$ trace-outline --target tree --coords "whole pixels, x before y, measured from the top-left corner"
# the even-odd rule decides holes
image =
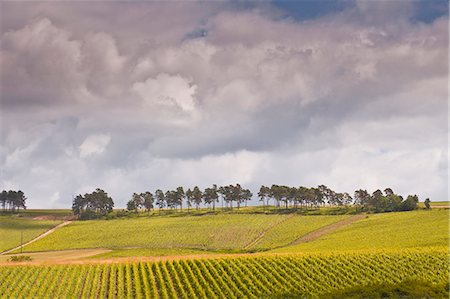
[[[206,188],[203,193],[203,199],[206,205],[209,205],[214,211],[215,207],[215,202],[217,201],[218,197],[216,186],[215,185],[211,188]]]
[[[418,208],[418,204],[419,200],[417,195],[408,195],[408,197],[401,203],[400,208],[401,211],[409,211],[414,210]]]
[[[202,199],[203,195],[199,187],[195,186],[192,192],[193,200],[196,206],[197,211],[198,210],[201,203],[202,203]]]
[[[129,200],[127,203],[127,210],[129,211],[133,211],[133,209],[136,213],[137,211],[136,203],[133,200]]]
[[[365,207],[368,205],[370,198],[370,197],[369,193],[365,190],[360,189],[360,190],[355,191],[354,197],[355,201],[355,204],[360,207]]]
[[[217,185],[215,184],[214,183],[212,187],[211,190],[212,188],[211,194],[213,206],[213,211],[215,211],[215,206],[217,201],[218,204],[218,198],[219,198]]]
[[[144,203],[144,199],[142,195],[141,194],[133,193],[132,198],[127,203],[127,210],[132,211],[134,210],[137,213],[139,209],[143,207]]]
[[[17,191],[9,190],[10,191],[3,190],[0,194],[0,202],[4,211],[9,210],[12,212],[15,212],[20,210],[20,208],[26,209],[26,199],[27,199],[24,194],[21,190]]]
[[[143,205],[144,207],[147,211],[148,212],[152,209],[153,209],[154,198],[152,193],[148,191],[144,193],[141,193],[141,197],[143,198]]]
[[[385,197],[386,206],[385,209],[386,212],[399,211],[400,209],[401,204],[403,200],[403,198],[393,192],[386,192],[387,188],[385,191],[386,196]]]
[[[259,193],[258,191],[258,196],[263,203],[263,207],[266,207],[264,206],[268,205],[268,200],[270,197],[270,188],[263,185],[260,188]],[[266,203],[267,200],[267,205]]]
[[[381,190],[378,189],[372,193],[372,196],[370,196],[368,204],[368,209],[371,210],[375,210],[375,212],[381,212],[385,210],[385,199]]]
[[[425,209],[429,210],[427,209],[431,209],[430,200],[429,198],[426,198],[424,202],[425,208]]]
[[[165,196],[163,191],[159,189],[155,191],[155,196],[156,204],[159,208],[159,213],[161,210],[161,209],[165,207]]]
[[[72,205],[72,209],[75,215],[79,216],[80,219],[87,219],[98,218],[105,215],[110,212],[111,212],[114,206],[114,203],[112,199],[104,190],[97,188],[94,192],[83,195],[77,195],[73,200]]]
[[[179,186],[181,187],[177,187],[176,192],[175,198],[176,202],[177,205],[180,206],[180,211],[182,211],[183,201],[185,197],[185,193],[183,187]]]
[[[248,189],[243,189],[241,193],[242,198],[245,202],[246,207],[247,205],[247,201],[248,203],[249,199],[250,201],[253,195],[252,192]]]
[[[190,208],[192,206],[193,198],[193,191],[190,189],[188,189],[185,193],[188,209],[188,213]]]

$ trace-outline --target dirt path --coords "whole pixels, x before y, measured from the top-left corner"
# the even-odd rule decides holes
[[[287,245],[282,247],[285,247],[302,243],[309,242],[315,240],[324,235],[329,234],[340,228],[348,225],[354,222],[362,219],[366,217],[366,215],[356,215],[345,219],[331,224],[320,228],[305,235],[299,238]]]
[[[33,239],[25,243],[21,246],[18,246],[12,249],[0,253],[2,255],[10,253],[34,242],[52,233],[56,230],[71,223],[73,221],[66,221],[45,232]]]
[[[245,250],[249,249],[258,243],[265,235],[268,232],[277,226],[294,217],[294,214],[292,214],[287,217],[279,222],[276,223],[270,226],[262,232],[252,241],[244,247]]]

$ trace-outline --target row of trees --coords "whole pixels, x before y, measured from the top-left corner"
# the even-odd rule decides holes
[[[353,197],[348,193],[335,192],[323,184],[315,188],[299,187],[292,187],[281,185],[273,185],[269,187],[262,185],[258,193],[258,197],[265,207],[271,205],[281,208],[317,208],[321,206],[347,206],[354,205],[357,211],[382,212],[399,211],[405,211],[417,209],[419,200],[417,195],[408,195],[406,199],[395,193],[391,188],[387,188],[383,191],[377,190],[370,194],[367,190],[360,189],[355,191]],[[185,191],[183,187],[179,187],[174,190],[163,191],[159,188],[154,194],[148,191],[143,193],[134,193],[127,203],[127,210],[136,212],[140,210],[150,211],[156,207],[182,210],[185,202],[188,211],[194,207],[198,210],[201,205],[208,206],[211,210],[216,210],[216,204],[220,202],[222,207],[233,208],[234,204],[237,208],[251,200],[253,193],[237,184],[236,185],[220,186],[214,185],[203,190],[196,186]],[[104,191],[97,188],[94,192],[76,196],[73,200],[72,209],[81,219],[88,219],[101,217],[111,212],[114,206],[112,198]],[[5,194],[18,194],[13,191],[2,191],[2,203]],[[426,202],[429,209],[429,198]],[[21,206],[25,207],[24,202]]]
[[[26,199],[25,194],[21,190],[17,191],[9,190],[10,191],[3,190],[0,194],[0,203],[2,207],[3,212],[9,211],[10,212],[18,212],[21,208],[26,209]]]
[[[148,211],[152,209],[156,206],[160,209],[165,208],[176,209],[178,208],[183,209],[183,204],[185,201],[188,211],[193,207],[197,209],[203,204],[213,210],[215,209],[220,197],[223,209],[224,205],[227,207],[233,208],[233,203],[235,203],[238,209],[244,202],[246,206],[253,195],[249,189],[242,188],[239,184],[235,185],[221,186],[214,185],[202,191],[198,186],[184,191],[184,187],[179,187],[174,190],[169,190],[165,192],[160,189],[156,190],[154,196],[151,192],[139,193],[134,193],[127,204],[127,209],[131,211],[137,211],[140,209],[144,209]]]
[[[72,209],[75,215],[79,216],[81,220],[82,219],[92,219],[101,217],[106,215],[113,210],[114,204],[113,200],[108,195],[104,190],[97,188],[94,192],[83,195],[77,195],[73,200],[72,205]]]
[[[265,206],[269,205],[271,200],[276,207],[281,207],[283,204],[285,208],[294,207],[294,208],[315,207],[323,206],[327,204],[332,205],[349,205],[352,201],[352,197],[347,193],[338,193],[330,189],[324,185],[321,185],[316,188],[309,188],[301,186],[299,187],[292,187],[281,185],[273,185],[269,187],[262,185],[258,193],[258,196]]]
[[[378,189],[371,194],[364,190],[356,190],[353,197],[346,193],[339,193],[332,190],[324,185],[320,185],[316,188],[279,186],[280,185],[272,185],[271,187],[261,186],[258,196],[264,205],[269,205],[270,200],[273,200],[274,205],[280,207],[283,203],[285,208],[292,207],[296,208],[311,207],[317,207],[326,205],[335,206],[344,206],[355,205],[357,210],[364,211],[382,212],[399,211],[405,211],[417,209],[419,200],[417,195],[410,195],[404,200],[402,196],[395,194],[391,188],[386,188],[384,192]]]

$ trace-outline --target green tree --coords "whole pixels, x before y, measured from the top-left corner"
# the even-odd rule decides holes
[[[200,205],[202,202],[203,196],[202,192],[199,188],[198,186],[195,186],[192,192],[193,200],[196,206],[197,211],[198,210]]]
[[[161,209],[165,207],[166,202],[164,201],[166,200],[165,197],[164,193],[161,189],[157,189],[155,192],[155,198],[156,204],[159,208],[159,212],[161,212]]]
[[[72,209],[75,215],[79,216],[80,219],[87,219],[98,218],[105,215],[113,210],[114,204],[113,200],[108,195],[104,190],[97,188],[93,193],[87,193],[83,196],[78,194],[73,200]]]
[[[425,208],[426,209],[428,210],[431,209],[430,200],[429,198],[426,198],[424,202]]]
[[[153,194],[150,192],[148,191],[144,193],[141,193],[141,197],[143,198],[143,205],[147,212],[149,212],[152,208],[153,210],[154,199]]]
[[[408,197],[401,203],[400,210],[403,211],[409,211],[414,210],[418,208],[418,204],[419,200],[417,195],[408,195]]]

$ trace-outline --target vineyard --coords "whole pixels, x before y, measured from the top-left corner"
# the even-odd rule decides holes
[[[284,252],[288,253],[295,252],[327,252],[330,250],[342,250],[347,251],[351,250],[392,249],[398,249],[437,246],[448,246],[450,241],[449,232],[449,215],[448,210],[434,210],[432,211],[416,211],[404,213],[385,213],[368,215],[367,218],[358,221],[350,225],[314,241],[277,249],[276,252]]]
[[[26,242],[34,238],[40,234],[52,228],[62,221],[46,220],[35,220],[23,218],[13,218],[9,216],[0,216],[0,252],[20,245],[21,241]]]
[[[355,286],[366,286],[380,283],[395,284],[407,281],[425,281],[435,284],[445,284],[449,274],[448,254],[446,249],[431,251],[421,250],[362,253],[310,255],[258,255],[251,257],[241,257],[233,258],[172,260],[156,262],[139,262],[99,264],[38,266],[8,266],[0,268],[0,298],[195,298],[249,298],[272,297],[291,295],[314,297]]]
[[[264,234],[264,239],[252,247],[256,249],[266,249],[288,244],[300,236],[323,226],[345,219],[348,215],[331,216],[267,215],[241,214],[243,215],[220,215],[191,216],[179,217],[154,217],[134,219],[127,219],[87,221],[77,221],[60,229],[48,236],[29,245],[24,248],[27,252],[87,248],[109,248],[113,249],[134,247],[145,248],[172,248],[213,250],[242,250],[251,242]]]

